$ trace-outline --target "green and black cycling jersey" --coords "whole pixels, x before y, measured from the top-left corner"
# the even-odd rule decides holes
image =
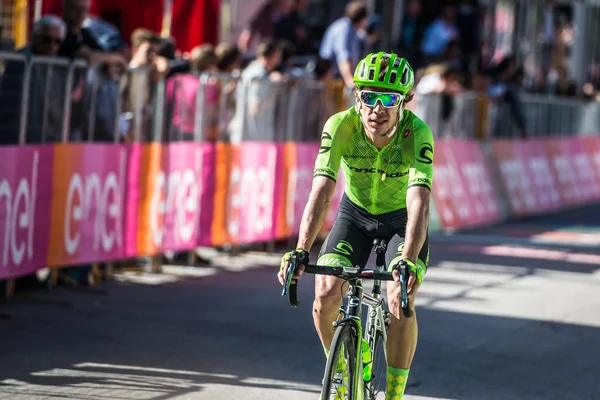
[[[315,165],[314,176],[327,176],[335,181],[341,165],[345,180],[345,193],[352,202],[374,216],[405,208],[407,188],[414,186],[423,186],[431,190],[433,175],[434,142],[432,134],[428,126],[410,110],[404,110],[394,137],[390,143],[379,151],[366,136],[359,114],[353,107],[330,117],[324,127],[321,139],[321,146]]]

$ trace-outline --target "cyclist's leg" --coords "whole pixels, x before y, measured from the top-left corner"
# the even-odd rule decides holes
[[[387,286],[389,309],[392,315],[390,328],[388,332],[387,350],[388,360],[388,388],[386,394],[386,400],[397,400],[402,398],[409,370],[416,350],[418,335],[418,327],[415,308],[415,299],[421,282],[416,281],[408,297],[409,303],[409,309],[406,313],[402,310],[400,301],[401,287],[399,283],[389,281]],[[404,237],[397,234],[389,241],[387,254],[388,268],[390,268],[402,258],[402,252],[404,245]],[[423,269],[423,277],[428,266],[429,256],[429,247],[427,237],[418,257],[417,266]]]
[[[370,254],[371,246],[368,242],[367,238],[353,218],[348,218],[342,214],[339,214],[327,238],[321,248],[317,264],[321,265],[344,266],[353,266],[357,265],[364,266],[368,260]],[[316,275],[315,280],[315,299],[313,307],[313,316],[316,329],[324,348],[329,349],[333,335],[333,323],[337,318],[342,301],[342,288],[343,280],[332,276]]]

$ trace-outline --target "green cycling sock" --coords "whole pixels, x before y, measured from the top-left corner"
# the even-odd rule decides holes
[[[403,396],[409,373],[409,369],[401,369],[388,366],[387,384],[387,388],[385,400],[401,400]]]

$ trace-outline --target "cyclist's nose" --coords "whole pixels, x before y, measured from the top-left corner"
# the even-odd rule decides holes
[[[373,109],[373,111],[377,113],[380,113],[385,110],[384,109],[382,102],[379,100],[378,99]]]

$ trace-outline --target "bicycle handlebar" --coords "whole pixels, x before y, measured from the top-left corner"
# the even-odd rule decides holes
[[[358,279],[365,279],[387,281],[393,281],[394,279],[391,272],[381,271],[370,269],[362,269],[358,267],[348,267],[330,266],[307,264],[305,268],[304,272],[314,274],[335,276],[345,280]],[[288,295],[291,307],[298,307],[299,304],[297,292],[297,282],[292,283],[292,279],[299,264],[298,254],[294,251],[290,256],[288,272],[285,281],[282,296]],[[402,288],[402,308],[407,307],[406,291],[406,285],[408,281],[408,270],[406,271],[400,271],[400,281]]]

